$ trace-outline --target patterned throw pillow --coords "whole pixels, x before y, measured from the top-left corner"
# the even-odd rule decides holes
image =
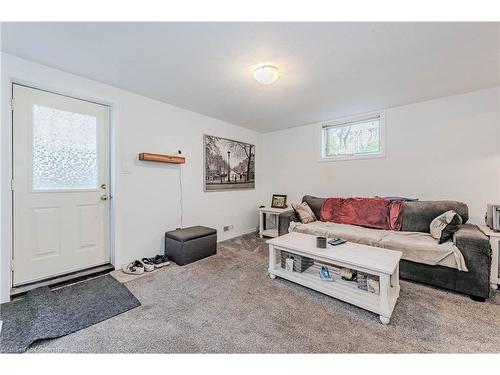
[[[303,202],[299,204],[292,204],[293,209],[294,209],[299,217],[300,221],[305,224],[313,222],[317,220],[314,214],[309,206],[306,202]]]
[[[446,241],[451,238],[453,234],[458,230],[458,226],[462,224],[462,219],[460,215],[453,210],[450,210],[434,218],[430,225],[430,232],[432,237],[438,240],[440,244]]]

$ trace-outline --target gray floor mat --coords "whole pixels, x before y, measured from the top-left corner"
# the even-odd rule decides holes
[[[3,322],[0,338],[0,353],[15,353],[24,352],[35,341],[63,336],[87,327],[139,306],[141,302],[122,284],[109,275],[96,278],[52,291],[47,287],[42,287],[31,291],[22,299],[0,305],[0,318]]]

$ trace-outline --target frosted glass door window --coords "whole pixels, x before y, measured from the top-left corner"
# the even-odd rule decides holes
[[[33,105],[33,179],[33,190],[89,189],[97,189],[98,181],[97,152],[97,121],[96,117],[84,114],[70,112],[38,105]]]

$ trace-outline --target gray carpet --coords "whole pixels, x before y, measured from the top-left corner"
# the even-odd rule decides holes
[[[14,353],[23,352],[34,342],[38,340],[59,337],[84,328],[127,311],[140,305],[140,303],[125,286],[108,275],[51,291],[48,287],[43,287],[32,290],[24,298],[0,305],[0,318],[3,322],[2,330],[0,334],[0,353]]]
[[[176,352],[241,353],[322,352],[335,353],[358,352],[386,353],[415,352],[500,352],[500,294],[496,291],[486,303],[472,302],[468,297],[410,282],[402,281],[401,295],[389,326],[381,325],[377,315],[280,279],[272,280],[267,277],[267,253],[264,241],[249,235],[219,244],[217,255],[183,267],[172,265],[160,272],[130,282],[126,285],[141,300],[142,306],[72,334],[53,340],[38,343],[31,348],[30,352],[150,352],[171,353]]]

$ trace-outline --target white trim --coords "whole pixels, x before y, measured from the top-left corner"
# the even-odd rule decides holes
[[[322,162],[343,161],[368,159],[385,158],[386,154],[386,137],[385,114],[385,110],[371,112],[327,121],[319,123],[319,161]],[[373,153],[342,155],[330,156],[324,156],[325,143],[324,136],[325,129],[337,126],[341,126],[349,124],[349,123],[358,122],[378,117],[380,126],[379,130],[380,138],[380,151]]]
[[[2,101],[0,104],[2,107],[2,117],[1,136],[0,138],[2,143],[1,148],[2,152],[1,159],[1,169],[2,173],[1,178],[1,193],[2,209],[0,214],[2,214],[0,238],[1,242],[0,251],[0,264],[1,270],[0,291],[1,303],[10,301],[10,292],[12,268],[12,191],[9,187],[13,179],[12,176],[12,111],[11,107],[12,99],[12,81],[5,82],[2,78],[1,84],[2,96]]]
[[[379,111],[373,112],[361,115],[356,115],[335,120],[331,121],[323,122],[322,127],[327,128],[340,126],[351,125],[365,122],[365,121],[374,119],[378,118],[380,119],[383,115]]]
[[[251,228],[244,230],[239,231],[237,232],[233,232],[230,236],[223,238],[224,239],[218,237],[217,242],[222,242],[238,237],[252,233],[256,233],[258,232],[258,228],[256,226],[255,228]]]
[[[10,187],[13,179],[13,113],[11,108],[13,100],[13,85],[15,84],[72,98],[82,100],[109,107],[109,125],[108,129],[109,147],[109,187],[110,197],[114,197],[115,185],[115,174],[116,170],[115,163],[115,142],[114,107],[113,103],[103,100],[52,88],[22,79],[18,79],[12,76],[1,82],[0,89],[8,93],[1,103],[2,109],[2,123],[6,120],[0,130],[2,142],[0,149],[2,150],[1,165],[2,173],[0,177],[2,189],[1,196],[4,206],[1,213],[2,217],[0,231],[0,268],[0,303],[10,302],[10,292],[13,282],[12,272],[13,246],[13,192]],[[115,261],[115,207],[114,200],[110,198],[109,233],[109,251],[110,263],[116,266]]]

